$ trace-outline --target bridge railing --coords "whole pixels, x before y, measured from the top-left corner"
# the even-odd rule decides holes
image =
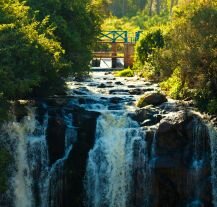
[[[114,43],[120,42],[121,43],[135,43],[139,40],[140,36],[140,35],[142,31],[137,31],[137,32],[132,34],[127,31],[115,30],[111,31],[104,31],[100,33],[99,38],[98,36],[99,41],[103,42]]]

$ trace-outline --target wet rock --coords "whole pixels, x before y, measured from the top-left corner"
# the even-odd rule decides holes
[[[133,85],[129,85],[126,87],[131,88],[135,88],[137,86]]]
[[[155,108],[150,105],[145,107],[144,107],[140,109],[136,110],[134,118],[134,120],[138,121],[139,123],[143,123],[142,126],[144,126],[144,121],[146,120],[150,120],[152,124],[153,125],[157,123],[161,120],[162,116],[158,113],[160,112],[159,110]],[[150,122],[149,123],[150,125]]]
[[[113,94],[124,93],[128,93],[129,91],[130,90],[122,89],[111,89],[113,90],[109,90],[109,94]]]
[[[97,88],[106,88],[107,87],[106,84],[102,83],[98,85]]]
[[[142,97],[140,99],[137,104],[137,106],[141,108],[147,105],[151,105],[149,104],[156,106],[161,104],[167,101],[166,97],[164,97],[166,96],[160,93],[148,93],[146,94]]]
[[[179,112],[170,113],[169,115],[162,120],[159,126],[158,131],[158,132],[162,134],[162,133],[166,133],[171,130],[171,129],[176,128],[184,124],[185,120],[186,122],[188,118],[189,118],[187,113],[183,111],[179,111]]]
[[[150,166],[153,172],[153,178],[154,182],[152,194],[157,197],[156,202],[153,206],[157,207],[162,206],[212,206],[211,202],[212,198],[211,193],[211,186],[210,177],[211,173],[210,166],[210,153],[208,132],[206,126],[199,117],[187,111],[181,110],[183,111],[172,112],[168,114],[161,120],[153,138],[151,140],[151,133],[149,133],[149,137],[147,140],[148,146],[153,149],[149,150],[150,158]],[[196,192],[200,199],[198,204],[194,198]],[[195,158],[195,153],[197,154],[198,158]],[[161,192],[163,188],[165,192]]]
[[[104,75],[109,75],[113,73],[110,72],[105,72]]]
[[[132,95],[140,95],[144,93],[142,89],[138,88],[134,88],[134,89],[129,90],[129,93]]]
[[[118,85],[124,85],[122,82],[118,81],[116,81],[115,84]]]
[[[49,159],[50,163],[49,164],[51,165],[57,160],[61,158],[64,154],[64,149],[65,145],[64,141],[65,137],[65,133],[66,127],[64,122],[60,115],[60,111],[50,111],[49,114],[48,126],[47,133],[48,150],[50,161]]]

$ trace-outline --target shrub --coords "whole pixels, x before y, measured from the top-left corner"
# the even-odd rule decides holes
[[[217,114],[217,98],[210,100],[207,106],[207,111],[212,114]]]
[[[128,68],[126,69],[125,69],[116,73],[115,76],[120,77],[133,77],[134,76],[134,72],[129,68]]]
[[[142,63],[149,60],[148,59],[149,55],[153,53],[155,49],[163,48],[164,44],[164,40],[162,30],[159,28],[154,28],[152,29],[147,31],[140,40],[136,46],[136,60]]]
[[[184,84],[182,81],[181,73],[181,69],[180,68],[176,68],[173,73],[171,77],[170,77],[165,81],[161,82],[160,85],[161,89],[169,96],[172,98],[176,99],[180,99],[188,97],[189,91],[187,87],[185,82]]]

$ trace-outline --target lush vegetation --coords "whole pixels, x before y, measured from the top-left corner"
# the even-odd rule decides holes
[[[217,28],[217,23],[215,20],[217,17],[217,1],[211,1],[207,0],[195,1],[191,0],[189,3],[183,4],[173,10],[172,20],[167,25],[155,27],[145,31],[136,48],[136,60],[135,69],[139,70],[140,74],[148,78],[154,79],[161,82],[161,87],[167,94],[176,99],[193,98],[201,109],[213,113],[217,113],[217,72],[216,68],[217,50],[216,52],[217,40],[216,34]]]
[[[133,69],[132,71],[130,68],[128,68],[123,70],[122,70],[116,73],[115,76],[120,77],[133,77],[134,75]]]
[[[1,118],[4,117],[2,113],[6,111],[3,107],[9,105],[5,101],[31,97],[46,96],[52,94],[56,94],[63,93],[65,85],[64,78],[70,75],[81,75],[87,72],[91,56],[91,49],[100,30],[101,18],[99,12],[105,3],[102,1],[94,1],[90,0],[80,1],[70,1],[52,0],[48,1],[38,0],[0,0],[0,80],[1,84],[0,93]]]

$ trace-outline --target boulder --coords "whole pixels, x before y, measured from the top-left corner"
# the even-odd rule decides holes
[[[136,110],[135,114],[133,118],[135,120],[140,123],[141,123],[142,126],[148,126],[153,125],[159,122],[162,118],[163,117],[159,114],[160,112],[159,110],[155,108],[150,105],[146,106],[140,109]]]
[[[156,106],[161,104],[167,101],[167,98],[161,93],[148,93],[146,94],[140,98],[140,99],[137,104],[138,107],[141,108],[145,106],[150,105],[150,104]]]

